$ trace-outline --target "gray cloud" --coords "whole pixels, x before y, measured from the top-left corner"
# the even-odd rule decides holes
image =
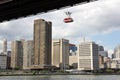
[[[0,26],[0,34],[1,38],[5,38],[4,37],[9,39],[7,40],[14,40],[21,37],[22,38],[28,38],[34,36],[32,35],[33,33],[33,26],[32,28],[33,23],[31,21],[27,21],[23,19],[19,20],[13,21],[2,23]]]

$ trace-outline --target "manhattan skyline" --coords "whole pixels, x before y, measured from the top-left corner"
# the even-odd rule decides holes
[[[33,24],[35,19],[44,19],[53,23],[52,34],[53,39],[63,38],[71,40],[70,41],[70,43],[79,44],[83,41],[83,37],[86,37],[86,40],[89,41],[95,41],[97,44],[102,45],[106,48],[104,49],[107,50],[112,53],[115,47],[119,44],[120,44],[120,39],[118,36],[119,33],[120,35],[120,22],[119,24],[120,18],[120,12],[118,9],[120,6],[120,1],[118,0],[98,0],[98,1],[82,4],[75,6],[58,10],[54,10],[46,13],[36,14],[38,15],[32,15],[27,17],[9,21],[1,23],[0,24],[0,40],[4,39],[2,38],[7,38],[8,42],[8,46],[10,46],[10,41],[12,41],[18,39],[23,38],[27,40],[33,40]],[[65,14],[66,10],[67,11],[73,12],[72,13],[71,17],[73,18],[74,22],[70,23],[65,23],[64,24],[63,19],[67,17]],[[2,48],[2,44],[1,44],[0,44],[0,49]],[[0,42],[1,43],[3,42],[1,40]]]

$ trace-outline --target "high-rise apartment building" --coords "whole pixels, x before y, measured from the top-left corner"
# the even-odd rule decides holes
[[[7,39],[4,39],[3,42],[3,52],[7,52]]]
[[[50,22],[48,22],[42,19],[38,19],[34,21],[34,65],[39,68],[44,68],[42,69],[46,68],[51,65],[51,48],[52,34],[52,23]]]
[[[33,63],[34,53],[33,49],[34,47],[33,40],[27,40],[29,41],[24,41],[23,46],[23,69],[30,69],[34,62]]]
[[[99,62],[98,49],[98,45],[94,42],[83,42],[85,43],[81,43],[79,46],[78,60],[78,69],[81,70],[98,70],[99,68]]]
[[[17,67],[22,68],[23,66],[23,44],[24,40],[20,40],[20,41],[15,40],[14,42],[13,40],[11,47],[12,48],[11,51],[12,49],[11,54],[11,68],[16,68]]]
[[[55,67],[60,67],[61,69],[68,68],[69,64],[69,52],[70,54],[69,47],[69,40],[63,39],[56,39],[58,40],[53,40],[52,43],[52,65],[57,66]]]

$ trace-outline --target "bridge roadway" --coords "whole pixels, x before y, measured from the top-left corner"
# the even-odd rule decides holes
[[[12,20],[10,19],[16,19],[20,17],[25,17],[29,15],[33,15],[38,13],[47,12],[51,10],[58,9],[63,8],[61,7],[72,6],[79,3],[87,2],[94,1],[92,0],[0,0],[0,22]],[[93,0],[95,1],[97,0]]]

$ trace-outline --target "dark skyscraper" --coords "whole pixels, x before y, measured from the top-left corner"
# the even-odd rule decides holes
[[[37,19],[39,20],[35,20],[34,23],[34,65],[38,66],[40,68],[46,68],[46,67],[51,65],[51,47],[52,33],[52,23],[50,22],[48,22],[42,19]]]
[[[99,51],[104,51],[104,47],[103,46],[99,46]]]

